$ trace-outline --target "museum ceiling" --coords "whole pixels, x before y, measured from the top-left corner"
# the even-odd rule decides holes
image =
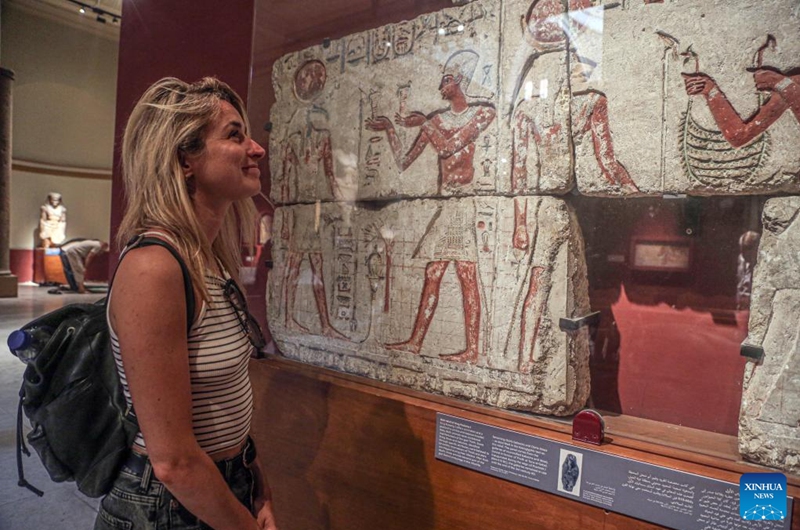
[[[31,14],[55,21],[95,34],[116,40],[119,40],[121,14],[122,10],[122,0],[78,0],[74,2],[67,0],[3,0],[3,7],[15,7]],[[84,12],[79,12],[82,7]]]

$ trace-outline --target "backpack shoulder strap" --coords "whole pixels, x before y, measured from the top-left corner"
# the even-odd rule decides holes
[[[138,236],[130,241],[120,258],[120,263],[128,251],[135,248],[151,246],[160,246],[169,251],[176,260],[180,266],[183,278],[185,299],[186,303],[187,329],[187,336],[191,328],[194,318],[196,303],[192,281],[188,268],[180,254],[172,245],[160,238],[154,237],[144,237]]]

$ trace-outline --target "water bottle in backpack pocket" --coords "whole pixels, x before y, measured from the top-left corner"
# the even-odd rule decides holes
[[[47,326],[40,326],[23,330],[17,330],[11,333],[8,338],[7,344],[12,353],[19,359],[26,364],[36,357],[48,342],[53,333],[53,329]]]

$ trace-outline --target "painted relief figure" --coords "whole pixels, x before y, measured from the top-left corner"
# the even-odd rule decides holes
[[[297,71],[294,77],[294,94],[299,101],[311,104],[305,107],[300,106],[291,120],[288,134],[281,146],[281,172],[278,179],[281,201],[286,202],[297,198],[299,187],[315,186],[319,169],[321,165],[334,197],[339,196],[334,171],[330,132],[327,126],[327,112],[312,103],[324,89],[326,78],[325,65],[319,61],[313,60],[305,63]],[[320,221],[309,216],[310,209],[295,210],[293,218],[283,217],[283,238],[289,242],[284,289],[285,318],[287,327],[304,332],[310,331],[295,320],[295,306],[301,263],[308,256],[312,274],[312,289],[323,335],[334,338],[346,338],[330,324],[323,270],[322,246]]]
[[[746,118],[742,117],[712,77],[699,71],[699,61],[696,54],[690,50],[681,55],[695,60],[695,73],[682,73],[687,94],[691,96],[702,96],[720,131],[711,131],[696,124],[691,117],[691,107],[694,98],[690,99],[684,121],[684,134],[681,140],[685,167],[692,177],[712,186],[722,179],[746,181],[763,165],[769,153],[767,131],[787,110],[800,122],[800,72],[797,68],[785,72],[769,66],[763,66],[763,53],[777,44],[773,36],[769,35],[764,45],[757,51],[752,67],[747,70],[753,73],[755,87],[758,92],[758,109]],[[726,149],[720,147],[719,142],[726,142],[731,146]]]
[[[413,112],[406,116],[396,115],[395,122],[404,127],[419,127],[420,131],[409,150],[405,154],[391,120],[384,116],[368,119],[366,125],[369,130],[386,132],[394,158],[401,171],[407,169],[430,144],[439,155],[438,193],[458,193],[472,183],[475,171],[474,164],[475,142],[495,118],[496,112],[492,104],[468,103],[466,93],[478,63],[478,53],[468,50],[453,53],[445,65],[439,88],[442,98],[450,103],[448,108],[426,115],[420,112]],[[450,262],[454,262],[462,293],[464,314],[466,347],[462,352],[440,356],[451,361],[474,363],[478,357],[481,310],[477,266],[477,250],[474,203],[462,201],[459,205],[447,200],[435,214],[412,257],[429,256],[431,260],[426,266],[424,283],[417,313],[411,336],[407,341],[385,345],[389,349],[419,353],[437,307],[442,279]],[[472,210],[465,210],[464,204],[471,204]]]
[[[528,285],[520,317],[520,332],[518,350],[518,368],[521,373],[530,373],[533,368],[533,356],[541,322],[542,314],[542,305],[537,303],[542,274],[545,269],[540,266],[533,266],[533,259],[538,233],[538,228],[532,239],[527,231],[528,209],[528,200],[517,197],[514,201],[514,228],[512,245],[517,251],[529,252]],[[538,220],[538,209],[540,204],[538,201],[533,218]],[[516,318],[517,310],[515,303],[514,315]]]
[[[514,113],[511,126],[512,134],[511,177],[512,191],[519,193],[531,191],[539,191],[543,177],[550,175],[564,176],[573,173],[573,163],[571,154],[572,144],[569,134],[569,102],[570,94],[565,79],[555,90],[551,101],[534,94],[520,103]]]
[[[286,137],[281,144],[280,152],[281,160],[280,172],[276,177],[280,190],[280,200],[285,203],[296,200],[302,189],[316,198],[315,194],[318,173],[322,170],[329,185],[331,194],[336,198],[339,190],[335,176],[330,131],[328,127],[328,113],[324,108],[314,103],[322,92],[325,86],[327,75],[324,64],[316,60],[311,60],[302,65],[294,75],[294,95],[301,103],[290,120]]]
[[[320,322],[322,335],[333,338],[347,339],[331,325],[329,314],[323,272],[323,258],[321,234],[322,228],[319,223],[311,216],[302,214],[299,212],[314,212],[311,208],[296,210],[287,254],[286,273],[283,286],[284,290],[283,296],[285,307],[285,324],[287,328],[307,333],[311,332],[296,320],[295,311],[295,305],[301,264],[304,258],[308,257],[312,275],[312,289],[316,307]]]
[[[571,76],[572,98],[572,135],[575,143],[580,143],[586,135],[590,133],[595,157],[601,171],[602,176],[611,184],[618,187],[623,193],[638,193],[639,189],[631,178],[626,168],[617,158],[614,150],[609,121],[607,97],[603,93],[587,87],[588,82],[596,65],[589,61],[574,55]]]
[[[526,40],[539,54],[551,51],[563,51],[569,37],[564,29],[567,25],[564,20],[565,10],[565,2],[561,0],[534,0],[529,7],[527,12],[521,19],[523,34]],[[569,12],[578,12],[593,7],[593,0],[568,0],[567,5]],[[569,31],[581,31],[583,27],[577,26]],[[574,19],[569,23],[575,23]]]
[[[640,192],[625,167],[616,157],[609,122],[607,97],[603,93],[588,87],[588,82],[596,66],[595,62],[575,54],[570,40],[586,29],[575,21],[581,18],[573,13],[593,7],[591,0],[569,0],[570,17],[568,22],[564,21],[564,7],[560,0],[537,0],[532,3],[527,13],[522,19],[522,29],[525,39],[535,49],[520,75],[514,95],[515,102],[523,82],[537,59],[544,55],[556,52],[564,54],[569,71],[570,84],[563,80],[551,102],[539,101],[547,95],[525,94],[524,100],[515,107],[512,116],[512,190],[519,192],[529,191],[529,157],[533,150],[536,180],[532,189],[537,192],[543,171],[559,174],[575,169],[561,166],[572,164],[571,152],[575,143],[580,143],[590,133],[595,158],[603,178],[623,194]]]

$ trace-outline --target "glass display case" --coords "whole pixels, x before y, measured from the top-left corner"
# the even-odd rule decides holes
[[[269,143],[274,261],[267,297],[269,327],[280,349],[288,358],[429,393],[549,418],[557,430],[584,406],[600,410],[621,435],[714,455],[738,439],[742,457],[796,475],[799,459],[796,310],[800,307],[797,212],[800,187],[800,86],[796,2],[701,1],[477,0],[470,2],[396,2],[301,9],[257,1],[250,109],[254,123],[267,123],[256,139]],[[575,321],[599,311],[599,324],[565,329],[562,319]]]

